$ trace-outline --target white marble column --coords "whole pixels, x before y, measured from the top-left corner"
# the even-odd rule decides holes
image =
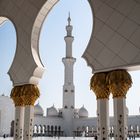
[[[97,99],[97,115],[98,123],[97,121],[98,125],[97,123],[98,129],[98,139],[101,140],[106,140],[108,139],[109,129],[109,103],[108,99]]]
[[[126,96],[127,92],[131,86],[132,82],[131,77],[127,71],[125,70],[117,70],[109,72],[108,77],[109,85],[109,89],[112,94],[113,94],[114,110],[114,136],[115,140],[126,140],[127,138],[127,125],[126,102]]]
[[[15,106],[15,113],[14,128],[14,140],[23,140],[23,136],[24,120],[24,103],[22,93],[21,86],[16,86],[12,89],[11,94],[12,95],[10,95],[14,102]]]
[[[127,121],[126,106],[126,99],[124,98],[115,98],[113,99],[114,105],[114,122],[115,126],[114,129],[115,136],[114,134],[115,140],[121,139],[122,140],[126,140],[127,138]]]
[[[23,94],[24,100],[25,109],[24,118],[24,127],[23,136],[23,140],[32,140],[33,132],[33,128],[34,112],[34,104],[36,100],[39,96],[40,95],[38,87],[35,85],[26,85],[24,88],[24,96]]]
[[[30,105],[26,105],[28,106],[25,106],[25,112],[24,117],[25,115],[24,122],[24,133],[23,140],[32,140],[33,132],[33,126],[34,112],[34,106]]]
[[[107,78],[107,73],[97,73],[96,74],[95,73],[91,79],[91,80],[90,84],[91,88],[95,94],[97,99],[97,127],[98,127],[97,130],[97,136],[99,140],[109,140],[109,111],[109,96],[110,92],[109,92],[107,79],[106,76]]]
[[[24,117],[24,107],[22,106],[16,106],[15,109],[15,114],[14,129],[14,140],[23,140],[23,131]]]

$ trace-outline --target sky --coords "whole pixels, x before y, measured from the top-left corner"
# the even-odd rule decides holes
[[[74,65],[74,73],[75,95],[75,107],[79,108],[83,106],[89,111],[89,116],[91,117],[96,116],[96,112],[97,108],[95,95],[90,89],[90,79],[92,76],[92,72],[91,68],[87,66],[86,61],[81,57],[88,44],[90,37],[92,29],[92,20],[93,22],[91,11],[89,4],[87,0],[60,0],[54,7],[50,12],[43,24],[41,31],[39,43],[40,56],[44,66],[46,70],[45,71],[41,80],[40,81],[39,85],[41,96],[36,102],[37,103],[39,102],[45,111],[47,107],[51,107],[54,104],[58,108],[62,108],[62,101],[64,78],[64,66],[62,62],[62,58],[65,57],[65,51],[66,47],[64,39],[64,36],[66,36],[66,32],[65,27],[67,24],[68,13],[70,12],[71,18],[71,23],[73,26],[73,31],[72,33],[74,37],[73,48],[73,55],[76,59],[76,63]],[[12,23],[9,21],[4,24],[4,25],[0,27],[0,65],[1,63],[0,70],[0,94],[4,94],[9,96],[12,88],[12,83],[7,73],[12,63],[14,56],[16,48],[16,36],[15,29]],[[132,76],[133,84],[131,88],[127,94],[126,102],[129,110],[129,114],[139,114],[139,105],[140,107],[139,99],[140,95],[139,94],[140,88],[139,84],[140,76],[140,71],[136,71],[134,72],[130,72],[131,76]],[[113,113],[113,101],[110,95],[109,105],[110,111],[110,115],[114,114]]]

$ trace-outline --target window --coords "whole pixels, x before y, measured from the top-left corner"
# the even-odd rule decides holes
[[[63,91],[68,92],[68,90],[66,89]]]

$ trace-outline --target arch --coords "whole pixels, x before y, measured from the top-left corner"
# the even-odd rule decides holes
[[[38,66],[34,71],[33,75],[30,79],[30,83],[32,83],[37,84],[37,80],[39,80],[35,77],[41,78],[43,72],[42,65],[43,65],[40,58],[38,48],[38,42],[40,33],[40,29],[45,18],[48,14],[49,12],[52,8],[58,1],[59,0],[54,0],[52,1],[47,1],[42,7],[37,16],[33,25],[32,32],[31,40],[31,44],[32,54],[36,63]],[[89,0],[89,4],[92,5],[90,1]]]
[[[92,131],[92,126],[88,126],[88,131]]]
[[[42,133],[45,134],[46,134],[47,130],[47,129],[46,125],[43,125],[42,128]]]
[[[55,125],[54,128],[54,136],[56,136],[58,131],[58,126]]]
[[[10,78],[7,74],[9,69],[12,64],[16,53],[17,45],[17,31],[16,26],[13,21],[9,18],[4,16],[0,16],[0,39],[1,37],[0,42],[0,57],[1,55],[0,63],[2,66],[0,70],[1,76],[0,80],[1,90],[4,94],[10,93],[10,87],[12,88],[12,84],[10,80]],[[5,63],[4,66],[3,64],[3,59]],[[7,88],[8,86],[9,88]]]
[[[93,125],[91,128],[92,131],[96,131],[96,126]]]
[[[47,131],[50,131],[50,125],[47,125]]]
[[[90,127],[88,126],[86,126],[85,131],[85,136],[89,136],[90,131]]]
[[[29,76],[29,77],[25,75],[22,76],[27,77],[29,78],[25,79],[23,77],[19,80],[17,79],[13,79],[17,76],[14,77],[13,70],[14,69],[17,67],[20,61],[16,61],[19,60],[16,58],[25,58],[25,54],[24,53],[24,57],[19,57],[21,51],[23,47],[22,45],[22,47],[19,45],[21,43],[21,44],[26,40],[23,40],[23,39],[26,35],[25,33],[23,38],[21,39],[22,43],[20,41],[18,48],[15,59],[13,60],[15,60],[11,68],[10,69],[9,74],[14,82],[13,81],[14,85],[15,86],[20,84],[21,85],[29,83],[32,84],[37,84],[38,82],[38,78],[41,78],[43,69],[42,66],[43,68],[39,55],[38,47],[38,43],[40,31],[40,29],[45,18],[45,17],[57,1],[58,0],[53,0],[55,1],[47,1],[39,11],[39,13],[37,10],[37,16],[34,23],[32,20],[31,24],[32,25],[27,26],[26,29],[23,27],[22,28],[24,29],[21,29],[18,25],[18,34],[21,33],[25,29],[25,30],[26,32],[29,28],[29,32],[31,27],[32,28],[31,35],[31,43],[30,45],[30,36],[28,41],[29,45],[27,44],[26,43],[25,46],[26,47],[26,44],[28,47],[32,46],[30,47],[32,48],[24,48],[26,50],[31,49],[32,53],[34,59],[32,61],[34,60],[33,64],[34,66]],[[41,133],[42,130],[42,126],[40,124],[38,127],[38,133]],[[27,23],[22,25],[23,26],[27,25],[26,24],[30,23],[31,20],[27,18]],[[25,64],[24,68],[28,68],[28,65]],[[16,21],[16,16],[14,19],[15,23]],[[25,1],[25,4],[28,4],[28,2],[26,3]],[[21,74],[23,73],[19,72],[21,76]],[[19,24],[19,22],[15,24]],[[33,24],[33,29],[32,27]],[[31,19],[33,20],[35,19]],[[32,57],[31,55],[30,57]],[[36,3],[36,0],[35,1]],[[30,35],[30,32],[29,33]]]
[[[38,127],[38,134],[42,134],[42,126],[40,124]]]
[[[34,125],[33,129],[33,133],[36,134],[38,134],[38,126],[36,125]]]
[[[139,132],[140,130],[139,125],[136,125],[136,131]]]
[[[129,124],[127,130],[128,128],[128,132],[130,132],[131,128],[131,124],[130,126]]]
[[[51,132],[55,131],[54,130],[54,126],[52,124],[51,128]]]
[[[76,129],[76,133],[75,136],[81,136],[82,129],[79,125]]]
[[[95,136],[97,132],[96,127],[97,126],[92,126],[91,128],[91,132],[92,136]]]
[[[11,137],[15,136],[14,135],[14,119],[11,123],[10,134]]]
[[[114,126],[110,126],[110,134],[109,132],[111,139],[114,135]]]
[[[54,130],[57,131],[57,127],[58,128],[55,124]]]
[[[111,132],[114,133],[114,126],[111,126]]]
[[[13,20],[14,23],[16,27],[18,36],[17,47],[16,54],[13,62],[12,65],[9,70],[8,74],[9,74],[14,86],[17,86],[27,84],[32,84],[37,85],[44,71],[44,69],[40,59],[38,47],[38,40],[39,32],[41,32],[37,29],[41,28],[42,23],[44,19],[55,4],[58,0],[41,1],[35,0],[31,2],[29,1],[16,2],[11,1],[7,3],[8,2],[2,0],[0,6],[0,16],[3,15]],[[0,23],[4,23],[5,19],[1,19]],[[25,60],[28,59],[28,63],[26,63],[22,60]],[[11,7],[7,7],[8,4]],[[23,12],[18,12],[18,11],[22,11]],[[16,69],[19,68],[20,66],[20,69]]]
[[[58,131],[61,131],[61,126],[58,126]]]
[[[134,126],[132,125],[130,125],[130,130],[133,131],[134,130]]]
[[[78,132],[80,130],[80,126],[78,126],[77,129]]]
[[[22,85],[27,84],[33,84],[37,85],[44,71],[44,68],[39,55],[39,41],[40,31],[45,18],[54,6],[58,1],[59,0],[40,1],[39,3],[37,2],[39,1],[35,0],[31,2],[27,1],[23,1],[19,3],[18,2],[14,3],[10,0],[10,7],[14,6],[14,8],[7,8],[7,1],[2,1],[2,3],[0,6],[0,15],[6,15],[11,18],[14,22],[17,28],[18,39],[17,46],[17,50],[15,58],[11,67],[8,73],[9,73],[10,76],[14,86]],[[28,59],[30,63],[25,63],[20,59]],[[23,70],[16,70],[16,67],[19,67],[22,66]],[[19,12],[18,13],[19,9],[24,12]],[[4,20],[1,20],[2,24]],[[25,10],[24,6],[25,7],[27,8]],[[33,9],[32,11],[30,10]]]
[[[38,83],[36,77],[37,77],[41,78],[44,71],[44,69],[42,69],[43,64],[42,64],[39,53],[39,39],[40,33],[42,26],[43,23],[46,17],[55,4],[59,1],[58,0],[54,0],[52,1],[48,1],[45,3],[44,4],[41,8],[41,9],[36,17],[35,21],[32,28],[31,39],[31,48],[33,57],[35,61],[38,66],[34,71],[33,75],[30,79],[30,82],[33,83],[37,84]]]
[[[88,133],[89,131],[89,126],[86,126],[85,130],[86,129],[85,131]]]
[[[86,131],[86,126],[82,126],[82,131]]]
[[[138,25],[138,28],[133,28],[132,31],[127,32],[127,31],[128,26],[126,26],[125,30],[122,26],[124,25],[128,25],[130,21],[134,18],[134,14],[131,19],[129,17],[129,14],[124,12],[125,7],[120,12],[119,7],[122,6],[122,8],[125,4],[126,8],[129,4],[128,5],[127,1],[123,2],[118,1],[116,2],[105,1],[99,0],[101,1],[93,0],[89,0],[92,9],[92,13],[95,15],[94,18],[94,24],[92,34],[87,48],[83,55],[83,56],[87,62],[88,65],[92,68],[93,72],[94,73],[113,70],[122,68],[131,71],[140,69],[140,59],[135,60],[137,59],[135,57],[137,56],[140,49],[139,46],[139,42],[140,41],[136,40],[131,41],[130,36],[130,34],[133,34],[133,38],[134,36],[138,38],[139,38],[139,31],[135,31],[137,30],[135,29],[140,30],[139,23],[140,25],[140,21],[132,21],[132,25],[130,26],[137,27]],[[131,1],[131,5],[134,5],[128,9],[132,12],[130,13],[134,12],[134,9],[137,8],[137,1],[133,0]],[[123,43],[122,42],[119,46],[118,43],[117,38],[119,41],[119,38],[124,39],[125,44]],[[133,49],[133,55],[131,55],[131,59],[130,60],[129,53],[130,53],[129,49]],[[108,52],[110,54],[108,58],[104,57],[106,53],[104,52]],[[117,25],[115,21],[115,24],[113,19],[117,19],[118,23]],[[122,16],[121,18],[116,16],[116,15],[121,14]],[[137,19],[139,15],[137,10],[136,15]],[[115,50],[119,47],[121,47],[117,51]],[[98,50],[100,53],[100,55],[98,55]],[[124,30],[125,32],[126,33],[124,36]],[[120,19],[125,19],[124,21]],[[107,34],[105,33],[110,33],[106,36]],[[120,60],[120,56],[121,58],[123,60]],[[127,19],[124,18],[127,16]],[[131,45],[131,47],[127,46]],[[101,48],[99,51],[99,47]],[[133,61],[132,63],[132,59],[134,59]]]

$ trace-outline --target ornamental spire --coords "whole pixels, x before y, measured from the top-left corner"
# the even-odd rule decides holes
[[[70,16],[70,12],[69,11],[68,21],[68,25],[70,25],[71,20]]]
[[[73,26],[72,28],[71,21],[70,13],[69,11],[67,22],[68,20],[68,25],[66,26],[67,36],[71,37],[72,36],[72,32]]]

